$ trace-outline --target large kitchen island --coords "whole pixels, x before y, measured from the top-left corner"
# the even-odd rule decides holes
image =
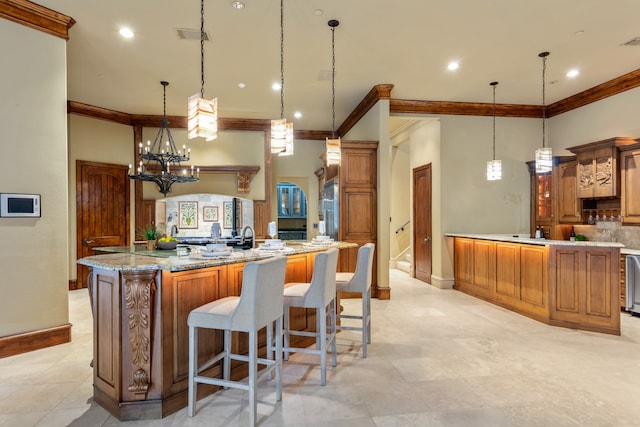
[[[98,255],[81,258],[78,263],[91,267],[90,289],[94,321],[94,400],[120,420],[129,420],[161,418],[187,405],[188,349],[188,335],[187,318],[191,310],[208,302],[228,296],[240,295],[243,269],[246,262],[281,255],[288,257],[285,281],[309,282],[312,277],[315,254],[329,247],[309,243],[289,244],[282,250],[234,250],[228,256],[217,258],[199,257],[197,249],[187,256],[177,256],[176,251],[148,251],[142,246],[96,248]],[[199,337],[199,357],[203,358],[219,352],[222,346],[222,331],[201,330]],[[315,310],[291,309],[291,327],[300,330],[315,330]],[[246,339],[233,339],[234,352],[246,352]],[[246,376],[246,370],[239,366],[232,366],[232,377],[239,378]],[[198,398],[214,392],[216,388],[204,385],[198,388]],[[337,243],[331,246],[344,250],[358,246],[351,243]],[[210,375],[220,374],[220,364],[209,367]],[[259,346],[265,346],[264,333]]]
[[[622,244],[613,242],[579,242],[524,238],[515,236],[447,233],[454,239],[454,267],[455,289],[480,298],[550,325],[620,335],[620,315],[619,296],[620,276],[619,261]]]

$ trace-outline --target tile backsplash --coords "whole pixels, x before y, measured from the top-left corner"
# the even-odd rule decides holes
[[[594,225],[575,225],[574,227],[576,234],[581,234],[585,236],[588,241],[598,241],[619,242],[624,244],[626,248],[636,249],[640,249],[640,226],[632,226],[624,225],[620,222],[616,221],[599,221]]]

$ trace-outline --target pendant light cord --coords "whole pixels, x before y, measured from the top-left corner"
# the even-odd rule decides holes
[[[543,65],[542,70],[542,131],[542,148],[545,148],[546,131],[545,127],[546,117],[546,100],[545,96],[546,92],[546,85],[545,81],[546,69],[546,59],[550,52],[543,52],[538,55],[542,58]]]
[[[493,155],[492,160],[494,161],[496,160],[495,155],[495,150],[496,128],[496,87],[498,83],[499,82],[493,82],[489,84],[494,87],[493,88]]]
[[[200,43],[201,47],[200,51],[201,55],[201,98],[204,99],[204,86],[205,82],[204,77],[204,41],[205,37],[204,24],[204,0],[201,0],[201,25],[200,30],[201,34],[200,37]]]
[[[284,0],[281,0],[280,21],[280,75],[280,100],[281,104],[280,113],[280,118],[283,119],[284,117]]]
[[[332,94],[331,103],[332,113],[332,138],[335,139],[335,26],[331,26],[332,38]]]

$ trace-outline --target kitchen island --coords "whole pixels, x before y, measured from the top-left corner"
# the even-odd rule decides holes
[[[445,235],[454,239],[454,267],[455,289],[480,298],[550,325],[620,335],[620,314],[619,301],[620,271],[619,266],[620,250],[624,245],[613,242],[579,242],[536,239],[505,235],[493,235],[449,233]]]
[[[161,418],[187,406],[188,350],[188,333],[187,318],[191,310],[208,302],[228,296],[240,295],[243,269],[246,262],[281,255],[288,257],[285,281],[307,282],[311,280],[315,254],[332,246],[346,251],[358,245],[351,243],[337,243],[330,246],[300,243],[287,245],[283,250],[232,250],[228,256],[212,258],[203,256],[195,247],[189,256],[177,256],[176,251],[149,251],[143,246],[95,248],[101,254],[80,259],[78,263],[91,267],[90,280],[94,325],[94,400],[119,420],[129,420]],[[222,331],[201,330],[199,337],[199,358],[220,352],[222,345]],[[315,330],[315,310],[291,309],[291,327],[300,330]],[[233,340],[234,352],[247,352],[247,341],[241,338]],[[239,364],[232,367],[232,378],[246,377],[246,368]],[[203,385],[198,388],[198,397],[215,392],[217,387]],[[221,374],[220,363],[208,369],[211,376]],[[260,345],[264,353],[265,334],[261,334]]]

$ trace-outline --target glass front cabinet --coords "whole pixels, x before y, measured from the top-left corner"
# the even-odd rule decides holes
[[[306,198],[301,188],[295,185],[287,184],[278,184],[277,190],[278,216],[280,218],[306,218]]]

